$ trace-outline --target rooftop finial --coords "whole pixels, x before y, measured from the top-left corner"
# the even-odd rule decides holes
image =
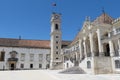
[[[102,13],[105,14],[105,11],[103,6],[102,9]]]

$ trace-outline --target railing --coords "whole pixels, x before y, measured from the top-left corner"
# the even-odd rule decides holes
[[[110,37],[114,36],[115,35],[120,33],[120,28],[116,28],[118,29],[114,29],[114,30],[110,32]]]
[[[72,50],[65,51],[64,54],[68,54],[76,52],[79,52],[79,49],[78,49],[71,51]]]
[[[8,61],[18,61],[18,58],[8,58]]]

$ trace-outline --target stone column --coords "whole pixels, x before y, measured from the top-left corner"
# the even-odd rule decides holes
[[[110,39],[109,44],[110,52],[110,56],[113,57],[114,55],[114,50],[113,43]]]
[[[114,55],[114,48],[113,43],[110,39],[109,44],[110,52],[111,60],[112,72],[114,72],[115,67],[114,63],[115,65],[113,57]]]
[[[86,37],[84,37],[84,43],[83,41],[84,48],[84,52],[86,58],[87,56],[86,45]]]
[[[93,38],[93,34],[91,33],[89,34],[90,42],[90,48],[92,56],[94,56],[94,49]]]
[[[118,49],[119,55],[120,57],[120,39],[118,39],[118,43],[119,51]]]
[[[83,40],[79,39],[79,45],[80,57],[80,61],[82,58],[82,46],[81,45],[82,41]]]
[[[104,55],[103,50],[103,46],[101,42],[101,36],[100,29],[97,29],[97,33],[98,41],[99,53],[100,56],[103,56]]]

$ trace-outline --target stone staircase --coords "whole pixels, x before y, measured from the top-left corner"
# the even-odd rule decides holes
[[[75,66],[64,70],[58,73],[69,74],[85,74],[85,71],[78,66]]]

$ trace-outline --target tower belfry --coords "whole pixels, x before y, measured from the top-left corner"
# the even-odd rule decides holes
[[[53,69],[59,69],[64,66],[61,65],[62,64],[61,48],[61,14],[53,13],[51,19],[51,55],[50,68]],[[56,65],[60,65],[62,66],[57,67],[59,66]]]

